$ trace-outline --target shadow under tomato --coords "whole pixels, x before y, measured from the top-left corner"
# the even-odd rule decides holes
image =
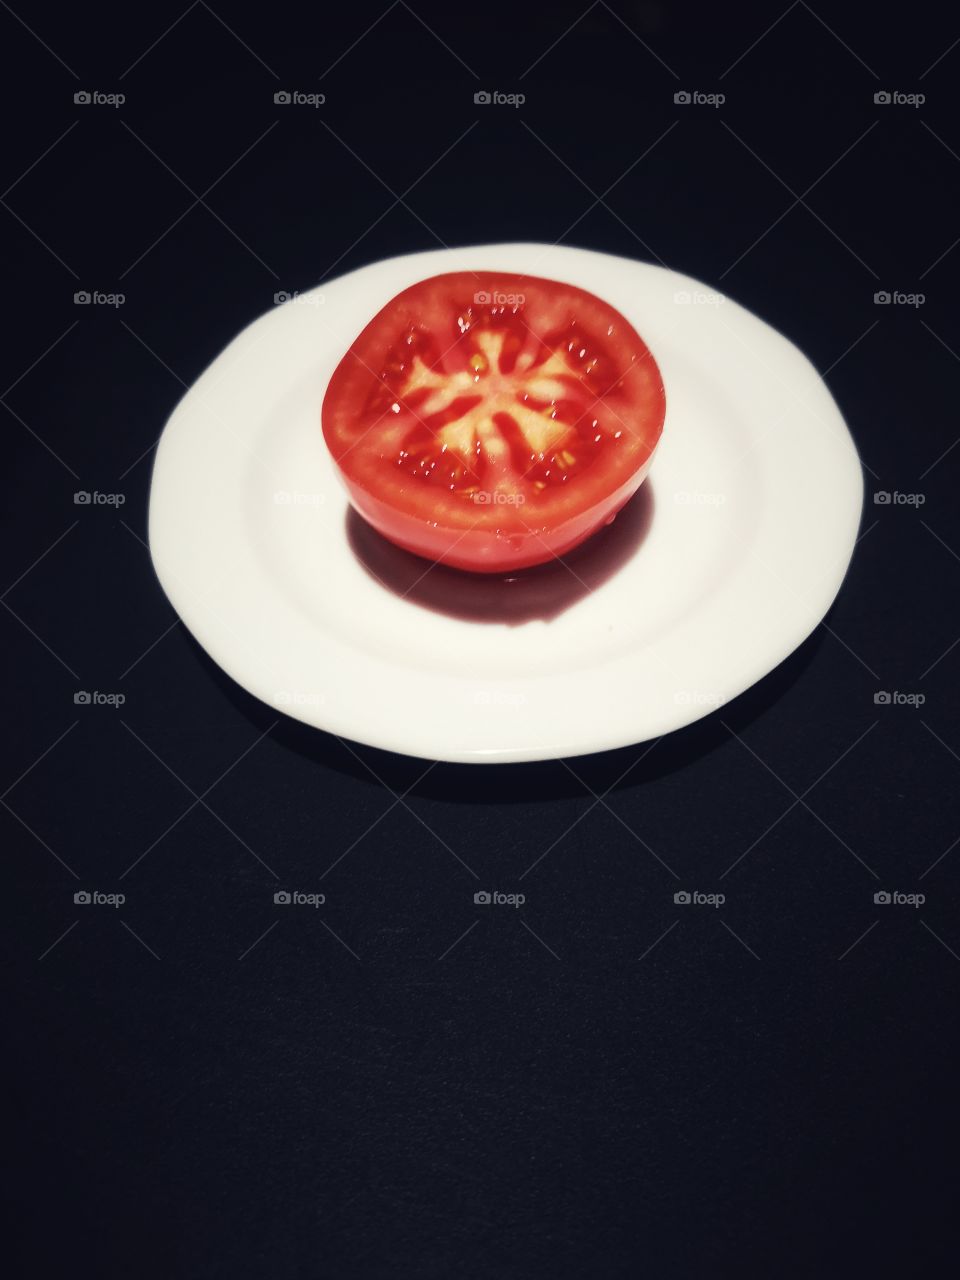
[[[654,493],[648,480],[621,510],[613,522],[560,560],[507,574],[474,574],[424,560],[391,544],[350,507],[345,521],[348,544],[363,568],[390,592],[423,608],[473,622],[517,624],[553,618],[604,583],[635,556],[651,528],[654,511]]]

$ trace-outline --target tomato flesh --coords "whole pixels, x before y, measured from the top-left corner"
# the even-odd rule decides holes
[[[391,541],[425,558],[476,572],[504,572],[560,557],[609,521],[643,482],[662,430],[665,402],[661,375],[649,350],[625,319],[601,299],[571,285],[521,275],[465,272],[432,277],[401,292],[370,321],[333,373],[322,407],[323,433],[358,512]]]

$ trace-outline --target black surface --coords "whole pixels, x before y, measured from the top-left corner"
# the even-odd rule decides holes
[[[957,643],[957,207],[960,175],[955,16],[928,3],[879,14],[815,6],[557,5],[526,15],[511,7],[213,6],[192,5],[3,9],[4,208],[6,531],[0,549],[5,611],[4,948],[16,1232],[6,1239],[10,1275],[213,1277],[859,1275],[884,1262],[909,1274],[943,1275],[954,1255],[957,1005],[960,977]],[[553,239],[667,264],[728,293],[786,334],[823,370],[863,453],[868,504],[853,568],[825,625],[780,669],[720,714],[657,744],[569,762],[482,770],[420,763],[342,744],[276,715],[229,682],[174,620],[143,547],[151,447],[181,393],[241,327],[290,292],[381,257],[445,243]],[[273,906],[278,885],[328,893],[322,910]],[[521,910],[473,906],[479,887],[527,894]],[[674,906],[678,888],[726,893],[722,909]],[[473,105],[480,88],[527,94],[521,109]],[[273,105],[282,88],[327,94],[322,109]],[[127,894],[122,908],[73,905],[80,888]],[[77,689],[124,693],[123,708],[73,705]],[[725,93],[722,108],[674,105],[678,89]],[[122,308],[73,305],[82,289],[126,294]],[[72,103],[81,89],[126,93],[122,108]],[[73,505],[79,489],[125,495],[123,508]],[[921,908],[874,904],[879,889],[927,895]],[[879,89],[927,95],[922,107],[874,104]],[[926,294],[922,307],[873,304],[878,290]],[[874,705],[877,690],[924,695],[924,706]],[[873,505],[878,490],[925,495],[924,505]]]

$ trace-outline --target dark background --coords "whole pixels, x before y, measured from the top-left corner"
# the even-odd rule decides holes
[[[213,5],[1,9],[6,336],[0,358],[7,468],[0,633],[6,646],[3,941],[17,1233],[7,1238],[10,1274],[186,1277],[851,1275],[880,1263],[940,1275],[954,1252],[960,862],[956,482],[960,153],[957,17],[928,3],[890,9],[662,4],[408,6]],[[225,678],[178,624],[153,575],[144,543],[152,445],[183,390],[278,290],[302,289],[380,257],[449,244],[518,239],[565,242],[666,264],[725,291],[787,335],[824,371],[864,457],[867,498],[856,560],[827,622],[777,671],[723,712],[658,743],[565,763],[479,768],[438,765],[399,802],[426,764],[338,742],[273,713]],[[273,906],[279,883],[329,895],[322,912]],[[523,885],[522,911],[475,908],[477,883],[511,892]],[[678,887],[727,894],[722,910],[674,907]],[[326,93],[322,109],[273,105],[279,89]],[[473,105],[477,89],[525,93],[521,109]],[[127,894],[123,908],[73,905],[79,888]],[[123,708],[73,705],[77,689],[123,692]],[[74,506],[78,489],[124,494],[123,508]],[[926,894],[922,908],[874,905],[878,889]],[[76,290],[125,293],[123,307],[73,305]],[[727,95],[721,108],[674,105],[681,89]],[[126,94],[122,107],[73,104],[77,90]],[[879,689],[924,695],[923,706],[875,706]],[[923,306],[874,305],[878,290],[925,294]],[[926,94],[922,106],[874,104],[878,90]],[[924,505],[873,505],[877,490],[924,495]]]

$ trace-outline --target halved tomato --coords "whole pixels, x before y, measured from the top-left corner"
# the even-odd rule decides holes
[[[662,430],[666,402],[659,369],[643,341],[622,315],[594,295],[568,284],[513,274],[463,272],[432,277],[403,290],[376,315],[357,338],[333,374],[322,407],[322,430],[357,511],[390,541],[421,556],[459,568],[489,573],[523,568],[563,555],[611,520],[642,483]]]

